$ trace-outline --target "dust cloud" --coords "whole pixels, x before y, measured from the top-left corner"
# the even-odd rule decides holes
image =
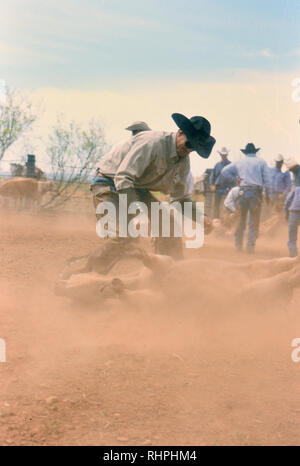
[[[204,246],[198,250],[186,250],[186,263],[177,264],[161,277],[156,290],[164,298],[155,300],[151,294],[141,294],[127,301],[94,299],[92,304],[77,302],[55,294],[55,283],[68,257],[88,254],[102,244],[96,235],[93,216],[73,215],[28,214],[0,212],[0,238],[1,258],[0,279],[1,297],[0,308],[1,316],[0,337],[6,340],[7,363],[0,363],[0,437],[2,445],[298,445],[300,441],[299,394],[300,367],[291,360],[291,341],[300,335],[298,264],[277,266],[277,262],[259,269],[254,263],[261,259],[266,261],[287,256],[286,244],[287,228],[283,224],[272,237],[260,237],[256,254],[252,256],[235,252],[231,238],[220,238],[213,234],[207,237]],[[144,239],[143,247],[150,252],[150,244]],[[286,274],[278,278],[279,271]]]

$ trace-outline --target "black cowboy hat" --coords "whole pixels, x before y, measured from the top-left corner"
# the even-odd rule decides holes
[[[195,151],[203,158],[208,158],[216,141],[211,135],[210,137],[211,126],[208,120],[203,117],[199,116],[195,116],[189,119],[183,115],[178,113],[173,113],[172,118],[176,124],[185,135]]]
[[[247,154],[252,153],[252,154],[257,152],[261,149],[259,148],[255,148],[255,145],[252,143],[248,143],[245,148],[246,149],[239,149],[245,154]]]

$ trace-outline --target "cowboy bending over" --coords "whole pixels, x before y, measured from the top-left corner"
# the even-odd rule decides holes
[[[127,205],[136,201],[141,201],[151,207],[151,202],[159,202],[150,191],[157,191],[170,194],[172,201],[177,201],[181,203],[192,200],[185,196],[187,179],[190,169],[189,154],[195,150],[202,158],[208,158],[215,143],[215,139],[210,134],[210,123],[204,117],[196,116],[189,119],[175,112],[171,117],[179,128],[178,132],[148,131],[140,132],[121,145],[117,146],[101,158],[96,177],[91,186],[92,195],[95,208],[101,203],[110,201],[119,212],[119,194],[127,194]],[[155,252],[165,254],[180,258],[182,254],[182,245],[181,238],[173,237],[160,237],[155,240]],[[100,258],[103,263],[110,261],[112,256],[120,255],[122,248],[127,248],[133,239],[119,236],[117,231],[116,237],[108,239],[107,245],[103,250]],[[204,225],[209,224],[208,218],[204,218]],[[193,214],[196,208],[193,202]],[[102,216],[98,214],[97,220]]]

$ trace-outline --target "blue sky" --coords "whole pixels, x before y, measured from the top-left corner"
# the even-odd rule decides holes
[[[120,89],[147,81],[233,81],[240,70],[257,70],[274,73],[299,71],[300,53],[300,0],[191,0],[184,2],[176,0],[11,0],[2,7],[4,14],[0,20],[0,50],[2,61],[0,76],[13,86],[30,88],[49,87],[87,89],[116,88]]]
[[[124,128],[135,120],[147,121],[150,127],[157,130],[177,131],[170,115],[174,112],[181,112],[188,116],[203,115],[211,121],[213,135],[217,140],[214,152],[207,162],[195,154],[191,155],[193,172],[197,175],[220,159],[217,150],[224,146],[230,147],[232,160],[240,157],[240,148],[250,141],[263,148],[260,153],[270,164],[277,152],[300,159],[299,130],[300,102],[292,100],[293,84],[300,76],[300,0],[163,0],[8,0],[2,7],[0,18],[0,92],[3,78],[9,86],[31,91],[31,97],[42,103],[43,114],[25,145],[23,139],[8,151],[5,158],[18,159],[28,151],[37,154],[41,165],[44,142],[58,115],[64,114],[67,120],[73,119],[84,124],[92,117],[104,122],[108,142],[115,143],[129,136]]]

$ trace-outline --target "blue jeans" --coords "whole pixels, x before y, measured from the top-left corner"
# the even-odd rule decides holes
[[[114,205],[117,214],[117,218],[119,218],[119,196],[113,183],[101,180],[102,177],[97,177],[98,181],[94,181],[90,187],[94,206],[97,213],[97,207],[100,203],[109,202]],[[161,229],[160,230],[160,236],[155,238],[154,242],[155,254],[169,255],[176,259],[183,259],[183,253],[182,238],[174,236],[173,234],[168,237],[163,237]],[[119,236],[119,227],[117,221],[116,228],[116,237],[107,238],[107,247],[105,259],[109,261],[118,250],[119,249],[119,256],[126,247],[134,243],[134,239],[128,236],[124,237]],[[147,189],[136,189],[137,199],[147,204],[149,215],[151,211],[151,204],[159,201]],[[97,221],[101,219],[103,215],[107,215],[107,213],[103,214],[96,213]],[[160,218],[160,228],[162,224],[162,212]],[[173,224],[171,223],[171,231],[173,231]],[[99,256],[104,263],[104,258]],[[173,217],[171,215],[171,222]]]
[[[288,228],[288,241],[287,245],[289,250],[290,257],[295,257],[298,255],[297,244],[298,228],[300,225],[300,211],[290,211],[289,213]]]
[[[249,252],[254,251],[256,240],[258,236],[259,232],[259,228],[261,209],[262,199],[261,190],[257,189],[253,189],[241,188],[240,191],[242,193],[239,198],[239,209],[240,213],[239,222],[235,235],[235,245],[237,249],[242,249],[243,243],[244,233],[246,228],[247,216],[249,216],[248,221],[248,235],[246,248]]]
[[[228,188],[219,188],[217,184],[216,189],[216,190],[214,198],[214,209],[213,218],[218,219],[220,218],[220,212],[223,207],[224,202],[225,198],[228,193],[230,189]]]
[[[214,209],[213,218],[215,219],[219,219],[220,217],[220,212],[221,208],[223,205],[224,200],[226,196],[227,195],[222,193],[224,192],[220,192],[216,191],[214,199]]]

